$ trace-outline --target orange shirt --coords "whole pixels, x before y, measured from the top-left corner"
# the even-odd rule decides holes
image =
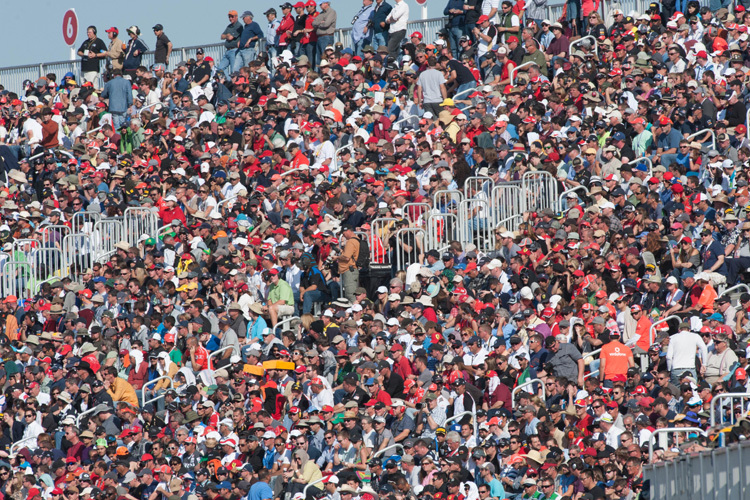
[[[629,367],[628,360],[633,358],[632,350],[628,347],[618,341],[612,340],[601,348],[600,358],[605,360],[604,373],[605,380],[609,380],[619,376],[626,376]]]
[[[698,302],[702,312],[713,312],[715,299],[718,297],[717,293],[711,284],[709,282],[703,289]]]
[[[195,355],[194,353],[195,360],[198,365],[197,367],[193,367],[194,371],[199,371],[208,368],[207,363],[208,365],[208,353],[206,349],[202,346],[198,346],[195,350]]]
[[[641,336],[640,337],[636,345],[641,348],[646,352],[650,346],[649,330],[652,324],[650,320],[644,315],[642,315],[640,320],[637,323],[636,330],[636,334]]]

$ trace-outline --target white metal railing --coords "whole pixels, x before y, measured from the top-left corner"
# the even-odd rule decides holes
[[[538,383],[541,387],[543,400],[546,400],[546,391],[544,383],[541,379],[535,378],[527,381],[513,388],[512,393],[512,408],[515,409],[516,405],[515,397],[516,393],[525,387]]]
[[[650,158],[646,157],[639,157],[641,158],[636,158],[633,163],[647,162],[648,164],[648,172],[650,177],[653,177],[653,162]]]
[[[649,328],[649,346],[653,345],[655,336],[654,335],[655,330],[657,325],[668,322],[670,320],[675,319],[679,321],[683,321],[681,317],[677,315],[671,315],[659,320],[655,321]]]
[[[522,198],[522,210],[519,212],[540,211],[547,208],[553,209],[558,197],[558,181],[553,175],[546,171],[535,171],[524,173],[521,180]]]
[[[83,421],[83,417],[94,412],[97,409],[98,405],[91,408],[90,408],[76,416],[76,426],[80,427],[81,422]]]
[[[307,491],[310,487],[315,485],[324,481],[325,476],[307,484],[304,488],[302,493],[303,497],[303,498],[307,498]]]
[[[737,290],[744,290],[748,293],[750,293],[750,286],[746,284],[742,283],[736,285],[724,290],[719,296],[720,297],[724,296],[736,291]]]
[[[584,191],[587,197],[590,193],[589,190],[586,186],[582,185],[578,185],[561,193],[558,199],[558,206],[557,210],[561,212],[563,211],[564,204],[564,200],[566,200],[568,195],[576,192],[577,191]]]
[[[164,394],[159,395],[147,400],[146,399],[146,388],[150,386],[155,385],[162,380],[169,380],[169,389],[174,387],[172,378],[166,375],[155,378],[145,383],[142,387],[142,402],[141,407],[144,407],[148,404],[158,400],[164,397]]]
[[[402,444],[397,443],[392,445],[391,445],[373,454],[372,458],[374,459],[384,455],[386,451],[388,451],[392,449],[396,449],[401,451],[403,453],[404,448]]]
[[[712,141],[712,149],[716,149],[716,135],[714,129],[703,129],[686,137],[686,141],[690,142],[694,138],[703,136],[708,133],[711,135]]]
[[[214,370],[215,369],[213,366],[212,361],[213,357],[220,353],[224,352],[230,349],[234,349],[234,346],[227,346],[212,352],[208,354],[208,369]]]
[[[537,65],[537,63],[532,61],[531,61],[524,63],[515,67],[511,69],[509,77],[510,77],[510,85],[512,86],[514,85],[515,77],[516,72],[522,68],[527,67],[529,67],[533,65]]]
[[[588,357],[592,357],[592,358],[596,355],[600,355],[601,349],[602,348],[600,348],[593,351],[586,353],[582,355],[584,359]],[[599,375],[600,371],[599,369],[596,370],[592,371],[584,375],[584,380],[593,376]]]
[[[21,448],[19,446],[25,443],[34,442],[37,440],[37,437],[28,437],[15,442],[11,445],[9,452],[9,457],[13,459],[16,455],[16,451]]]
[[[472,420],[474,431],[474,435],[478,435],[477,432],[477,426],[478,426],[476,414],[476,405],[474,405],[474,411],[465,411],[458,414],[446,420],[443,424],[444,428],[448,428],[448,423],[462,418],[465,416],[472,416]]]
[[[301,168],[297,168],[286,171],[281,173],[280,176],[283,177],[292,173],[297,172],[303,172],[308,170],[308,168],[304,168],[300,167]]]
[[[218,202],[216,208],[223,216],[223,210],[227,208],[227,207],[231,207],[234,202],[237,198],[237,196],[232,196],[230,197],[225,199]]]
[[[594,53],[598,59],[598,41],[593,35],[588,35],[571,42],[570,41],[569,48],[569,53],[572,53],[573,47],[581,43],[586,40],[592,40],[594,45]]]
[[[654,430],[649,437],[648,443],[649,451],[649,462],[651,462],[653,458],[653,450],[654,446],[655,438],[658,434],[670,434],[674,435],[682,433],[697,433],[703,436],[706,436],[706,432],[702,429],[698,427],[674,427],[670,428],[662,428]]]
[[[750,125],[750,108],[749,108],[746,113],[746,117],[745,124]],[[750,127],[747,127],[746,137],[750,142]]]
[[[714,396],[710,403],[710,423],[712,427],[718,424],[723,424],[723,418],[717,420],[717,407],[719,402],[725,399],[742,399],[740,400],[750,399],[750,393],[719,393]],[[734,423],[734,415],[730,414],[730,422]]]
[[[290,325],[295,321],[300,321],[300,317],[298,316],[291,316],[283,320],[278,322],[273,329],[274,336],[275,335],[276,335],[277,330],[288,324]],[[283,329],[282,332],[284,331]]]

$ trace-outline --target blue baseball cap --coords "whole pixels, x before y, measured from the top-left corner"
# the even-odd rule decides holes
[[[620,132],[617,132],[612,136],[613,140],[618,141],[626,139],[624,133]]]

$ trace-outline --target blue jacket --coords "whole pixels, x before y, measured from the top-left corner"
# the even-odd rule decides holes
[[[250,24],[246,24],[243,29],[240,39],[239,47],[241,51],[246,48],[252,48],[256,47],[259,40],[264,38],[264,34],[259,25],[254,20]],[[258,39],[250,43],[248,47],[244,47],[247,41],[254,37],[258,37]]]
[[[449,16],[449,20],[448,25],[452,27],[456,27],[463,26],[465,19],[465,14],[452,14],[448,11],[458,9],[463,11],[463,7],[464,3],[463,0],[449,0],[445,8],[443,13],[445,16]]]
[[[385,21],[392,9],[392,6],[385,1],[384,1],[379,6],[376,1],[374,4],[374,8],[372,16],[372,32],[375,33],[388,32],[389,26],[387,23],[384,27],[380,27],[380,23]]]
[[[132,88],[131,84],[121,76],[118,76],[105,84],[102,94],[102,98],[109,99],[109,111],[112,113],[125,113],[132,104],[133,103]]]

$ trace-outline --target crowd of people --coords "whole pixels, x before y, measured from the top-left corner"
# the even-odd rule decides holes
[[[444,27],[433,41],[408,28],[409,9],[404,0],[363,0],[345,45],[336,38],[342,24],[330,2],[309,0],[267,9],[261,25],[251,11],[229,11],[218,61],[198,49],[192,58],[173,65],[169,26],[154,25],[154,64],[143,66],[150,49],[138,26],[106,29],[108,44],[91,25],[79,50],[80,72],[45,76],[18,89],[0,89],[0,149],[6,174],[0,197],[1,352],[0,495],[17,500],[277,500],[496,500],[509,499],[634,500],[648,494],[644,466],[740,440],[747,434],[747,400],[727,400],[717,405],[719,426],[711,426],[712,399],[722,393],[746,393],[750,294],[722,292],[747,280],[750,263],[750,148],[746,124],[749,18],[742,4],[719,9],[652,3],[645,13],[599,12],[599,5],[568,3],[561,19],[546,19],[545,1],[448,0]],[[497,211],[508,204],[493,186],[515,186],[530,173],[549,179],[561,199],[498,220]],[[127,231],[131,213],[159,223],[144,233]],[[653,436],[657,428],[702,428]],[[109,238],[112,251],[93,250]],[[73,248],[66,236],[82,235]]]

